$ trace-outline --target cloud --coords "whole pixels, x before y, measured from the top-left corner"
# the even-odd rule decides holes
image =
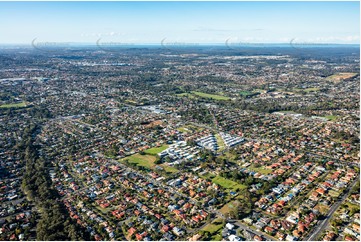
[[[195,29],[193,29],[193,31],[206,32],[228,32],[233,30],[225,29],[218,29],[203,27],[199,27]]]
[[[195,29],[193,29],[193,31],[206,32],[237,32],[241,31],[239,32],[254,31],[261,31],[265,30],[261,28],[249,29],[220,29],[204,27],[199,27]]]
[[[347,36],[326,36],[310,38],[293,38],[294,41],[308,43],[348,43],[352,43],[359,42],[360,40],[360,36],[356,35],[351,35]]]
[[[122,36],[126,35],[123,33],[117,32],[111,31],[113,32],[99,33],[81,33],[81,37],[107,37],[111,36],[110,37],[118,36]]]

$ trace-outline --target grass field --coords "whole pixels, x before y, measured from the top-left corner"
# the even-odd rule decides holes
[[[0,108],[22,108],[27,106],[28,105],[24,102],[19,102],[21,103],[6,104],[0,105]]]
[[[161,152],[168,148],[169,146],[165,144],[159,147],[156,147],[148,149],[143,152],[147,153],[145,154],[156,155]]]
[[[340,116],[331,115],[327,115],[323,117],[327,118],[329,121],[334,121],[338,119],[339,117]]]
[[[213,94],[211,94],[200,92],[192,91],[191,93],[187,93],[175,94],[178,96],[183,97],[194,98],[198,97],[209,98],[216,100],[230,100],[230,98],[225,96]]]
[[[212,180],[215,176],[216,175],[211,174],[208,172],[202,175],[199,176],[204,179],[208,179]]]
[[[222,219],[218,218],[219,219],[216,219],[211,223],[207,225],[201,230],[206,231],[207,231],[211,233],[212,234],[216,233],[216,232],[222,228]]]
[[[316,92],[320,90],[320,88],[306,88],[302,89],[298,88],[293,88],[295,89],[291,89],[295,92],[300,92],[304,91],[302,92],[308,92],[306,93],[311,92]]]
[[[222,235],[220,234],[216,234],[216,235],[212,237],[211,241],[221,241],[222,239]]]
[[[326,80],[329,80],[335,82],[339,82],[346,79],[351,78],[357,75],[359,73],[355,73],[346,72],[342,73],[337,73],[327,77]]]
[[[151,169],[155,166],[154,161],[155,163],[156,157],[152,155],[145,155],[135,154],[128,157],[122,159],[122,161],[128,160],[129,163],[137,164],[137,166],[140,166],[145,167]]]
[[[240,91],[240,95],[246,97],[244,96],[248,96],[252,94],[252,92],[248,91]]]
[[[244,185],[238,183],[222,177],[221,176],[217,176],[212,179],[212,182],[221,186],[225,188],[226,188],[234,190],[238,188],[241,189],[243,189],[247,187],[248,186]]]
[[[184,127],[180,127],[176,129],[179,131],[185,133],[190,133],[191,132],[188,128]]]
[[[218,134],[215,134],[215,137],[219,148],[218,152],[220,152],[224,150],[225,148],[225,144],[223,140],[220,135],[221,134],[216,133]]]
[[[138,105],[142,105],[144,103],[139,103],[139,102],[132,100],[128,99],[126,100],[125,101],[125,102],[131,105],[138,106]]]
[[[201,97],[214,99],[217,100],[230,100],[230,98],[225,96],[213,94],[204,93],[202,92],[198,92],[192,91],[192,94],[194,94]]]
[[[142,155],[138,153],[124,158],[123,158],[120,160],[121,162],[126,164],[126,160],[128,160],[129,163],[135,164],[140,167],[144,167],[153,170],[155,170],[156,165],[157,166],[154,162],[156,161],[156,156],[147,154],[148,155]],[[169,166],[165,164],[160,164],[159,166],[163,168],[166,172],[173,173],[175,173],[179,171],[179,170],[173,167]]]
[[[203,130],[204,128],[197,127],[192,125],[184,125],[186,126],[182,126],[176,129],[178,130],[178,131],[186,133],[193,133],[195,131],[197,132]]]
[[[260,167],[257,167],[257,168],[253,166],[250,166],[249,169],[254,171],[257,172],[258,172],[264,175],[268,175],[269,174],[273,172],[271,171],[273,170]]]
[[[179,172],[179,170],[171,166],[170,166],[164,164],[160,165],[160,166],[164,168],[165,171],[171,173],[175,173]]]
[[[224,205],[219,211],[224,215],[228,214],[233,210],[239,206],[239,201],[235,200],[236,201],[232,201]]]
[[[207,225],[201,230],[206,231],[207,231],[211,233],[212,234],[213,234],[219,230],[222,226],[222,224],[218,225],[213,224],[209,224]]]

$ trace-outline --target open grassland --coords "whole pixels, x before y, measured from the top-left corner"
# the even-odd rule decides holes
[[[346,72],[342,73],[337,73],[327,77],[326,80],[332,81],[335,82],[339,82],[349,78],[351,78],[359,74],[357,73]]]

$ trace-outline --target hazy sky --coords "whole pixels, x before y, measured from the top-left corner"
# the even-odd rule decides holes
[[[360,33],[360,9],[359,2],[0,2],[0,43],[31,43],[36,37],[36,41],[69,42],[80,42],[95,43],[99,41],[113,43],[151,43],[158,44],[162,42],[207,43],[222,43],[226,41],[241,42],[286,43],[293,39],[300,42],[347,43],[359,43]]]

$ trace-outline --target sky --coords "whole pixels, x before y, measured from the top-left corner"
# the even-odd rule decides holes
[[[302,43],[323,43],[356,44],[360,42],[360,2],[0,2],[0,44],[28,44],[34,42],[41,44],[65,44],[69,42],[112,44],[190,44],[249,43],[288,43],[292,41]]]

